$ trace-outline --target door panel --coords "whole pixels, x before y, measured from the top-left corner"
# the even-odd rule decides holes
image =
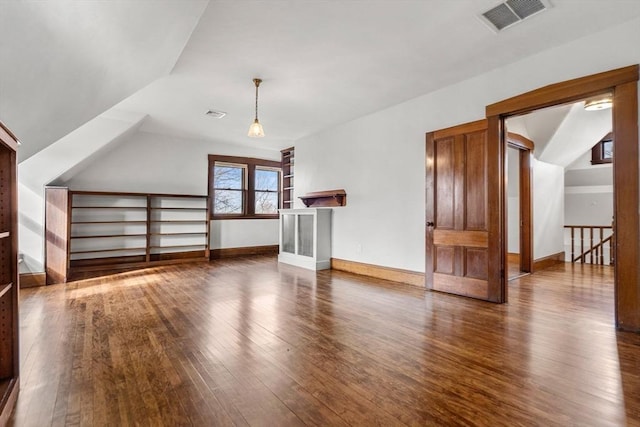
[[[454,264],[455,248],[446,246],[435,246],[435,271],[439,273],[454,274]]]
[[[468,134],[465,139],[466,161],[466,189],[465,193],[466,199],[466,212],[467,216],[466,227],[467,230],[487,230],[487,217],[486,205],[487,201],[486,188],[487,180],[486,173],[487,139],[486,130],[474,133]]]
[[[495,268],[490,262],[500,259],[500,253],[493,253],[499,245],[489,245],[489,202],[490,190],[489,181],[489,153],[487,141],[487,121],[483,120],[427,134],[426,159],[426,217],[427,221],[426,240],[426,285],[431,289],[486,300],[502,302],[501,281],[499,277],[495,280],[490,273]]]

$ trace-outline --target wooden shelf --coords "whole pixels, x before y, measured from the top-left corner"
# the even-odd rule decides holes
[[[71,236],[71,239],[79,239],[100,238],[111,238],[132,237],[146,237],[146,233],[142,234],[120,234],[98,235],[91,235],[75,236]]]
[[[145,224],[148,222],[143,220],[139,220],[131,221],[125,220],[123,221],[82,221],[76,222],[72,221],[71,224],[74,225],[79,224],[77,225],[84,224]]]
[[[314,192],[299,197],[307,207],[325,207],[346,206],[347,196],[344,189],[339,189],[337,190],[333,190]]]
[[[145,206],[73,206],[72,209],[110,209],[131,210],[145,210],[148,208]]]
[[[170,233],[150,233],[151,236],[157,235],[158,236],[174,236],[195,235],[205,235],[208,233],[206,232],[174,232]]]
[[[150,220],[151,223],[201,223],[205,222],[205,220]]]
[[[294,158],[295,148],[293,147],[281,150],[281,166],[283,178],[280,208],[287,208],[291,207],[293,197],[294,185]]]
[[[201,244],[194,244],[178,245],[158,246],[150,246],[150,249],[171,249],[178,248],[199,247],[205,247],[208,245],[205,243]]]
[[[46,242],[47,284],[62,283],[83,277],[88,263],[98,265],[104,270],[140,268],[151,265],[154,260],[151,256],[151,248],[161,244],[162,235],[173,240],[169,243],[183,244],[191,240],[203,241],[203,244],[179,246],[174,247],[195,247],[202,248],[189,255],[182,251],[168,249],[163,254],[163,263],[184,262],[209,256],[208,243],[210,239],[209,196],[175,194],[81,191],[72,191],[65,187],[47,187],[45,192],[46,200]],[[72,249],[74,243],[84,243]],[[71,214],[79,215],[74,221]],[[170,219],[158,219],[163,215]],[[90,262],[81,260],[92,258]],[[99,246],[112,246],[105,249]]]
[[[129,198],[144,198],[148,197],[161,198],[194,198],[199,199],[207,197],[201,195],[183,194],[152,193],[119,192],[107,191],[95,191],[73,190],[72,191],[74,195],[87,196],[113,197],[122,198],[122,197]],[[51,188],[63,188],[69,190],[65,187],[48,187]]]
[[[0,327],[0,380],[0,425],[7,425],[18,395],[20,362],[19,357],[20,328],[18,327],[19,307],[18,234],[18,212],[17,203],[18,199],[17,158],[18,141],[14,134],[1,122],[0,123],[0,255],[0,298],[1,306]]]
[[[196,211],[205,211],[209,210],[207,208],[193,207],[151,207],[152,210],[175,210]]]
[[[99,249],[91,250],[75,251],[71,251],[70,254],[73,255],[81,254],[96,253],[108,252],[129,251],[135,251],[146,250],[146,247],[132,247],[130,248],[121,248]]]

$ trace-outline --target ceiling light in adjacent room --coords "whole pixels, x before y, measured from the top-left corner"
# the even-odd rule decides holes
[[[249,129],[248,136],[251,137],[264,137],[265,135],[262,126],[259,122],[258,117],[258,88],[262,80],[254,77],[253,81],[255,85],[256,92],[255,97],[255,118]]]
[[[594,111],[608,109],[612,107],[613,103],[613,98],[611,94],[604,94],[598,96],[587,99],[584,106],[585,110],[590,111]]]

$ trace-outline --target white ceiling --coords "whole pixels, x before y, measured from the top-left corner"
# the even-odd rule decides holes
[[[207,4],[207,0],[169,1],[121,1],[72,1],[68,0],[28,1],[0,0],[0,119],[21,139],[20,160],[24,160],[72,131],[158,78],[169,73],[182,51]]]
[[[553,8],[498,34],[491,32],[476,16],[499,3],[495,0],[263,0],[228,0],[203,2],[191,0],[140,1],[0,1],[0,118],[22,138],[27,157],[122,99],[118,108],[150,114],[142,129],[187,138],[208,139],[280,149],[303,136],[410,99],[538,52],[640,16],[640,0],[552,0]],[[260,118],[267,136],[259,141],[245,136],[253,116],[254,76],[264,80],[260,90]],[[228,116],[218,121],[204,116],[207,109],[226,111]]]

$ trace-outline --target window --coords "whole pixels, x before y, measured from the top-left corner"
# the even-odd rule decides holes
[[[280,162],[260,159],[228,156],[209,155],[209,193],[211,200],[211,211],[212,219],[265,218],[277,218],[280,204],[280,188],[281,166]]]
[[[613,157],[613,149],[614,151],[613,142],[613,134],[609,133],[592,148],[592,157],[591,164],[601,164],[612,163]]]
[[[255,176],[255,214],[277,214],[277,210],[279,205],[279,183],[280,169],[274,168],[256,167]]]
[[[246,175],[246,165],[217,162],[214,165],[214,181],[213,185],[214,195],[214,201],[213,210],[214,214],[243,214],[244,206],[244,194]]]

